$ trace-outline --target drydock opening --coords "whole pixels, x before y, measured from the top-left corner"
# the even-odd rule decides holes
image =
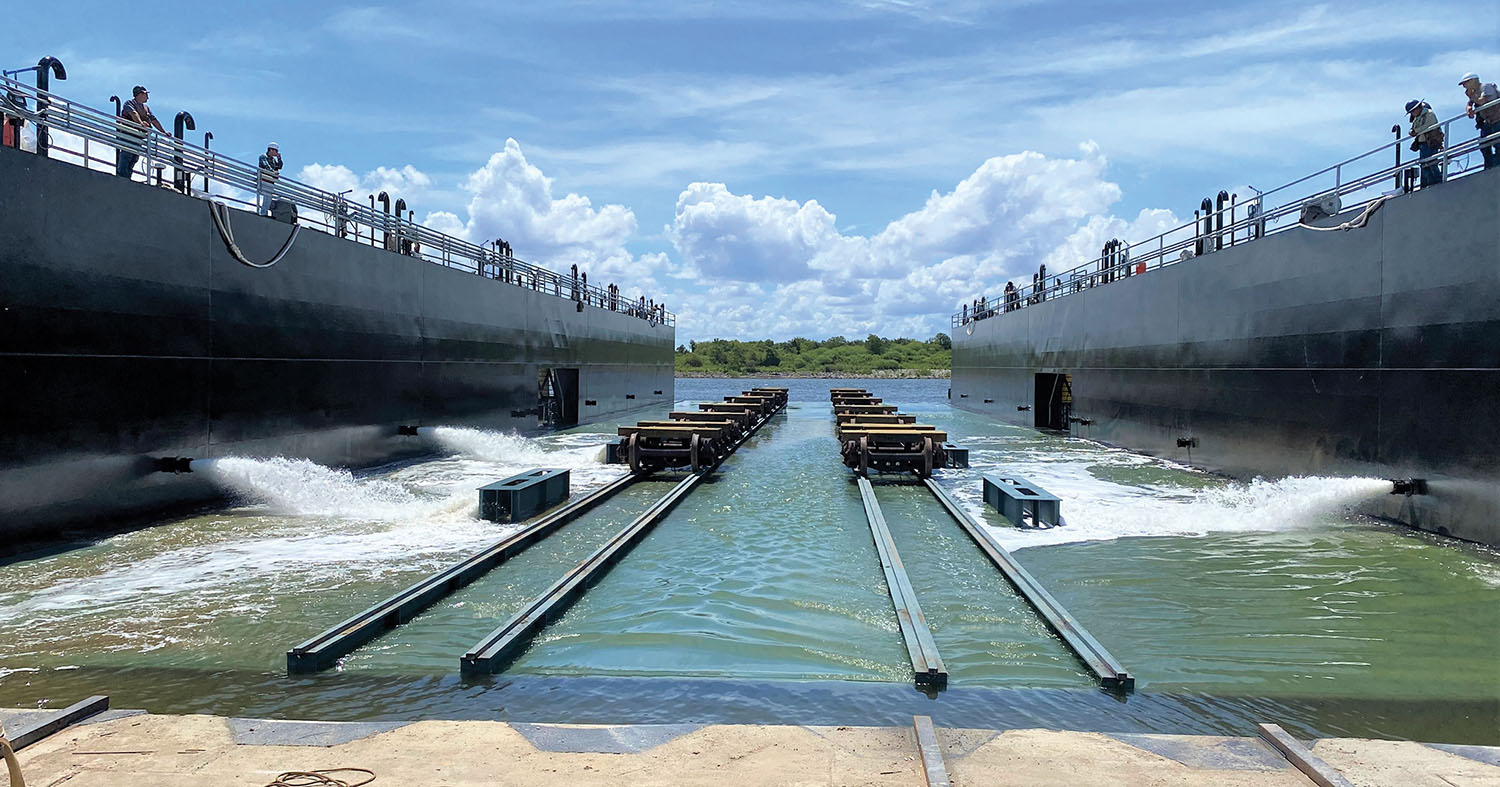
[[[1071,375],[1060,373],[1037,373],[1035,377],[1034,416],[1034,425],[1038,428],[1067,432],[1072,411],[1072,396]]]
[[[539,374],[540,425],[558,428],[565,428],[578,425],[579,419],[579,388],[580,370],[576,368],[543,368]]]

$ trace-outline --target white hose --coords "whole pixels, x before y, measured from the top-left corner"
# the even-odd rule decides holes
[[[209,200],[211,215],[214,223],[232,256],[244,265],[255,268],[268,268],[279,262],[291,249],[301,230],[301,225],[295,225],[292,232],[277,253],[266,263],[255,263],[247,259],[234,241],[227,204],[217,200]]]
[[[1319,227],[1300,222],[1299,225],[1310,230],[1327,232],[1336,231],[1342,231],[1346,232],[1353,229],[1365,227],[1373,213],[1386,201],[1392,196],[1381,196],[1367,205],[1360,215],[1351,221],[1328,227]]]

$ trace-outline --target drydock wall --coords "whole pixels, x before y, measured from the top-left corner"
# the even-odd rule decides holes
[[[951,395],[956,406],[1031,425],[1035,383],[1036,373],[1070,373],[1075,416],[1094,420],[1089,436],[1122,446],[1186,462],[1177,438],[1194,437],[1193,464],[1242,477],[1323,474],[1427,477],[1431,496],[1386,498],[1372,513],[1463,538],[1500,545],[1500,273],[1500,171],[1489,171],[1398,198],[1381,207],[1367,228],[1344,233],[1296,229],[978,322],[955,331]]]
[[[202,478],[149,473],[150,456],[289,456],[340,466],[367,466],[425,452],[417,439],[396,435],[397,425],[464,425],[498,429],[536,429],[537,416],[510,413],[537,406],[539,368],[579,368],[579,419],[586,422],[673,400],[673,329],[545,294],[305,229],[284,260],[269,269],[250,269],[227,254],[204,200],[0,148],[0,445],[0,537],[44,534],[53,528],[214,497]],[[269,259],[287,236],[289,226],[243,212],[233,213],[235,239],[251,260]]]

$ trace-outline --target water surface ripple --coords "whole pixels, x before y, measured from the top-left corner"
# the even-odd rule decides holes
[[[457,655],[647,504],[652,490],[642,485],[404,628],[351,658],[342,671],[290,678],[283,673],[285,648],[514,530],[475,519],[475,487],[534,466],[569,467],[577,494],[599,487],[622,472],[593,458],[615,425],[601,424],[535,439],[457,429],[429,433],[438,459],[352,474],[284,458],[222,461],[212,470],[239,505],[0,564],[0,705],[61,705],[93,693],[110,694],[115,707],[289,718],[392,719],[439,717],[591,722],[739,721],[903,725],[917,711],[951,726],[1058,726],[1115,731],[1252,733],[1256,721],[1277,720],[1300,735],[1363,735],[1500,745],[1500,556],[1354,515],[1353,506],[1383,490],[1371,479],[1315,478],[1236,482],[1082,439],[1042,434],[948,407],[945,380],[836,382],[869,387],[974,449],[974,469],[941,471],[940,480],[1139,679],[1139,693],[1122,702],[1091,688],[1076,664],[921,490],[880,484],[878,494],[954,680],[935,701],[915,692],[868,529],[831,437],[826,380],[773,381],[790,386],[795,407],[726,463],[720,476],[691,495],[573,609],[546,629],[512,670],[488,681],[462,682],[456,674]],[[1019,531],[981,504],[978,478],[985,473],[1021,473],[1063,498],[1067,526],[1049,531]],[[681,380],[679,400],[717,399],[759,381]]]

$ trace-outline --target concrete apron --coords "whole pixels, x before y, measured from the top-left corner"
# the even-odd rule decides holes
[[[1315,783],[1260,739],[1215,736],[1121,735],[1045,730],[936,729],[940,759],[924,758],[915,727],[825,727],[733,725],[563,725],[486,721],[358,722],[275,721],[110,711],[25,748],[19,756],[28,784],[76,787],[128,784],[174,787],[267,784],[282,772],[358,767],[376,772],[378,785],[526,785],[536,787],[618,784],[645,785],[927,785],[946,776],[954,785],[1195,785],[1304,787]],[[1321,739],[1312,743],[1312,753],[1353,785],[1500,785],[1500,747],[1456,746],[1357,739]],[[335,774],[356,783],[362,774]]]

